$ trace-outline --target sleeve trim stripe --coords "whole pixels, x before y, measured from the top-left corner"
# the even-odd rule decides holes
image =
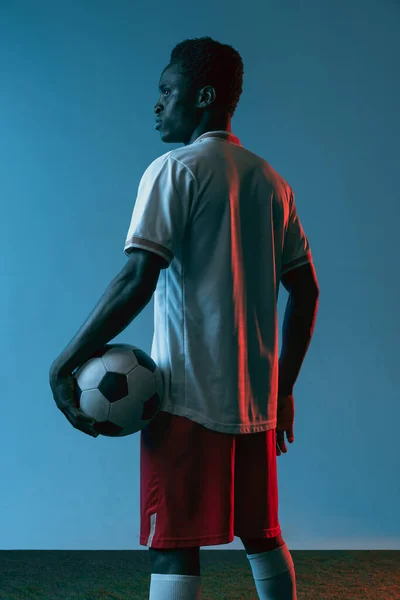
[[[172,260],[174,256],[172,252],[163,246],[161,245],[143,238],[134,236],[127,240],[126,239],[124,250],[125,254],[129,255],[128,249],[135,247],[151,251],[159,255],[165,259],[169,264]]]
[[[281,271],[281,275],[285,274],[287,272],[296,268],[304,265],[308,263],[312,263],[312,259],[311,252],[308,252],[308,253],[299,257],[298,257],[286,265],[283,266]]]

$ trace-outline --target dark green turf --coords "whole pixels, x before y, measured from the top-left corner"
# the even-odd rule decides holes
[[[149,595],[150,573],[150,562],[147,550],[139,551],[0,551],[0,600],[147,600]],[[400,551],[291,551],[296,569],[298,600],[400,600]],[[203,581],[203,591],[202,600],[257,600],[250,567],[244,551],[200,550]]]

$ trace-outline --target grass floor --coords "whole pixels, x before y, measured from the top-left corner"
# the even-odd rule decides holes
[[[0,600],[148,600],[150,576],[150,563],[148,551],[0,551]],[[296,571],[298,600],[400,600],[400,551],[291,551]],[[243,550],[233,551],[201,550],[201,567],[203,579],[203,589],[202,600],[258,600],[249,563]]]

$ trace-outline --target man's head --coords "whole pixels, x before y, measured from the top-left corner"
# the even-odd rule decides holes
[[[230,46],[222,44],[207,37],[182,41],[171,52],[170,63],[161,74],[159,85],[160,96],[154,110],[157,119],[161,121],[160,130],[162,142],[177,143],[189,144],[206,131],[230,128],[230,121],[236,109],[242,91],[243,75],[243,62],[239,53]]]

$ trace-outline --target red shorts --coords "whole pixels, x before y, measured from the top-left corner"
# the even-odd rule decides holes
[[[152,422],[141,433],[140,466],[140,508],[141,516],[140,545],[162,549],[227,544],[233,541],[234,536],[250,538],[270,538],[281,534],[278,516],[278,493],[276,443],[276,429],[252,434],[228,434],[212,431],[189,419],[160,411]]]

